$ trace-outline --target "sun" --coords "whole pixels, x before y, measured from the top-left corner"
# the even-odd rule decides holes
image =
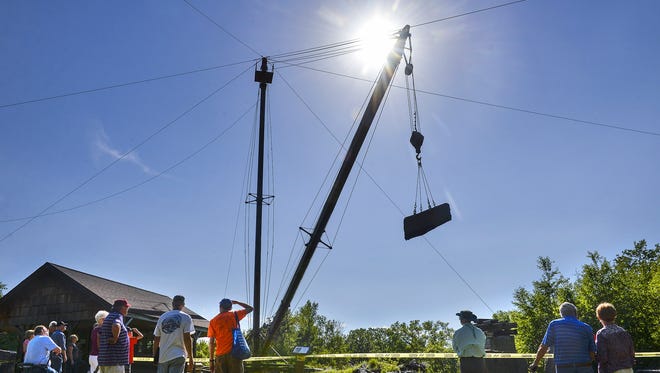
[[[375,70],[380,68],[384,63],[388,53],[391,49],[395,40],[394,33],[395,27],[389,21],[382,17],[374,17],[366,22],[357,34],[360,41],[360,49],[357,53],[358,58],[362,66],[364,72]]]

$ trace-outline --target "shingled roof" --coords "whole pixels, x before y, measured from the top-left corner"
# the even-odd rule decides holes
[[[19,292],[22,284],[28,281],[32,277],[45,272],[57,275],[65,276],[64,280],[73,281],[81,292],[91,299],[101,304],[106,304],[106,309],[110,309],[115,299],[126,298],[131,305],[128,316],[155,322],[161,314],[170,310],[172,301],[170,297],[132,286],[55,264],[47,262],[3,297],[0,300],[7,301],[11,299],[14,292]],[[209,322],[201,316],[187,308],[183,309],[191,316],[196,327],[208,329]]]

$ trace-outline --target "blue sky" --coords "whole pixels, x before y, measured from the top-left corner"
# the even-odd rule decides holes
[[[310,299],[319,303],[321,314],[344,323],[347,330],[416,319],[449,321],[456,327],[455,312],[470,308],[480,317],[511,308],[512,291],[537,279],[536,257],[549,256],[565,276],[573,277],[593,249],[610,259],[642,238],[653,244],[660,242],[660,171],[660,69],[660,28],[655,17],[660,11],[658,1],[528,1],[442,21],[430,22],[502,4],[496,1],[281,1],[220,2],[189,0],[215,24],[183,1],[101,2],[7,1],[0,3],[0,241],[0,278],[10,289],[47,261],[172,296],[184,293],[191,308],[210,319],[223,296],[252,302],[246,274],[246,221],[253,222],[254,208],[245,209],[246,192],[255,192],[254,177],[246,179],[259,85],[253,82],[254,61],[260,58],[354,39],[372,18],[386,19],[395,29],[410,24],[421,129],[426,137],[422,157],[436,203],[450,202],[455,219],[421,238],[403,241],[402,215],[411,213],[417,172],[412,148],[405,89],[392,88],[362,164],[373,180],[354,171],[326,232],[333,249],[318,249],[293,305]],[[341,149],[335,138],[345,139],[378,71],[354,53],[297,67],[276,61],[274,82],[268,88],[272,186],[266,192],[277,197],[267,209],[269,280],[261,314],[269,317],[278,305],[288,261],[302,250],[298,226],[312,227],[321,203],[313,197],[328,190],[325,175],[336,175],[331,163]],[[62,199],[46,212],[56,212],[92,202],[131,188],[113,198],[29,221],[16,219],[33,216]],[[134,84],[124,84],[206,69],[212,69]],[[393,84],[405,87],[402,73]]]

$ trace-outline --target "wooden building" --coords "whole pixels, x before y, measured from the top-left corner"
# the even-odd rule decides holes
[[[21,341],[25,330],[31,329],[40,324],[47,326],[50,321],[63,321],[69,324],[65,335],[76,334],[79,338],[78,344],[86,361],[90,333],[95,322],[94,317],[99,310],[109,311],[115,299],[127,299],[131,306],[124,320],[127,325],[138,329],[145,337],[135,346],[135,356],[151,356],[154,328],[160,315],[170,310],[172,301],[170,297],[47,262],[0,299],[0,332],[4,331],[19,336]],[[209,321],[187,308],[183,310],[191,316],[196,329],[195,338],[206,336]]]

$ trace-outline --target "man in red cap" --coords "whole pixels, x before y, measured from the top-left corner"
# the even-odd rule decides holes
[[[99,350],[98,361],[101,373],[124,373],[125,366],[129,364],[129,339],[127,329],[124,323],[124,316],[126,316],[131,305],[124,299],[118,299],[114,301],[111,311],[106,317],[101,327],[99,338],[100,343]]]

